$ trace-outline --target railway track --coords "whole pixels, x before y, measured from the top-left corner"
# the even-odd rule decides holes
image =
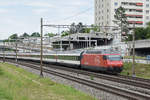
[[[99,90],[101,90],[117,95],[130,99],[135,100],[150,100],[150,95],[142,93],[141,93],[134,91],[129,90],[121,88],[120,88],[113,86],[107,84],[94,82],[86,79],[81,78],[74,76],[73,76],[66,74],[51,70],[44,67],[44,72],[47,73],[55,75],[69,80],[82,84],[86,85],[90,87],[95,88]],[[70,69],[72,68],[59,67],[63,69],[64,71],[64,68],[66,69],[65,70],[68,69],[66,70],[77,72],[79,74],[85,74],[86,72],[86,75],[96,75],[93,77],[98,77],[103,78],[104,76],[102,77],[103,76],[99,76],[102,74],[97,74],[92,72],[82,71],[82,70],[80,71],[76,69]],[[28,63],[24,62],[19,62],[17,63],[34,69],[39,70],[40,70],[39,65],[40,64],[38,64],[34,62],[34,64],[32,61],[31,65],[28,61]],[[140,83],[135,83],[138,84],[143,84],[142,82]],[[58,66],[57,67],[53,65],[53,67],[58,68],[58,67]],[[109,77],[109,80],[111,80],[111,77]],[[11,61],[11,62],[15,63],[12,61]],[[108,75],[104,75],[106,76]],[[130,81],[131,83],[131,80]]]
[[[136,80],[136,81],[149,82],[150,84],[150,79],[146,79],[134,77],[129,76],[119,75],[119,77],[129,79]]]

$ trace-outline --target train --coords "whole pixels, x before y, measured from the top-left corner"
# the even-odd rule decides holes
[[[62,53],[57,52],[49,54],[49,53],[46,54],[45,52],[43,55],[43,62],[53,63],[57,64],[64,65],[67,67],[75,67],[77,68],[90,70],[92,71],[105,72],[118,74],[118,73],[122,72],[123,68],[123,60],[121,55],[117,52],[113,52],[105,50],[86,50],[78,53],[68,53],[70,52],[65,53],[61,52]],[[19,53],[18,52],[17,59],[24,60],[40,61],[40,54],[38,53]],[[4,55],[6,56],[4,57],[9,58],[16,58],[16,54],[14,53],[8,53]],[[0,54],[1,59],[3,56],[3,54]]]

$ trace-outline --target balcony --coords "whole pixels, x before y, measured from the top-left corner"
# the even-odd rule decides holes
[[[128,21],[129,24],[132,24],[143,25],[143,21]]]
[[[138,3],[134,2],[123,2],[120,4],[124,7],[130,7],[128,6],[133,7],[143,7],[143,3],[137,2]]]
[[[143,19],[139,18],[127,18],[128,21],[143,21]]]
[[[136,6],[143,6],[143,3],[136,3]]]
[[[129,18],[143,18],[143,15],[135,15],[131,14],[127,14],[125,15]]]

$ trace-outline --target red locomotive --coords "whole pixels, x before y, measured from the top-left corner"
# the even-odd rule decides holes
[[[84,52],[86,53],[81,54],[81,68],[84,68],[98,71],[102,71],[116,73],[120,73],[123,69],[123,63],[122,58],[120,54],[114,53],[110,51],[109,52],[105,51],[87,50],[89,51]]]

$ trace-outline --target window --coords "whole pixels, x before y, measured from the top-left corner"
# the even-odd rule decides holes
[[[109,15],[107,15],[107,20],[109,17]]]
[[[128,5],[130,3],[127,2],[123,2],[120,4],[124,5]]]
[[[129,5],[131,5],[135,6],[137,4],[135,3],[129,3]]]
[[[145,0],[148,2],[149,2],[149,0]]]
[[[146,10],[146,14],[149,14],[149,10]]]
[[[107,9],[107,12],[109,12],[109,9]]]
[[[109,22],[107,20],[107,25],[109,25]]]
[[[99,19],[100,21],[100,16]]]
[[[146,7],[149,7],[149,4],[146,4]]]
[[[130,12],[132,12],[132,9],[129,9]]]
[[[107,3],[107,6],[109,6],[109,3]]]
[[[116,2],[113,4],[116,6],[118,6],[118,3]]]
[[[149,16],[146,16],[147,21],[149,18]]]
[[[107,58],[108,59],[112,61],[120,61],[121,60],[121,56],[119,55],[108,55]]]

